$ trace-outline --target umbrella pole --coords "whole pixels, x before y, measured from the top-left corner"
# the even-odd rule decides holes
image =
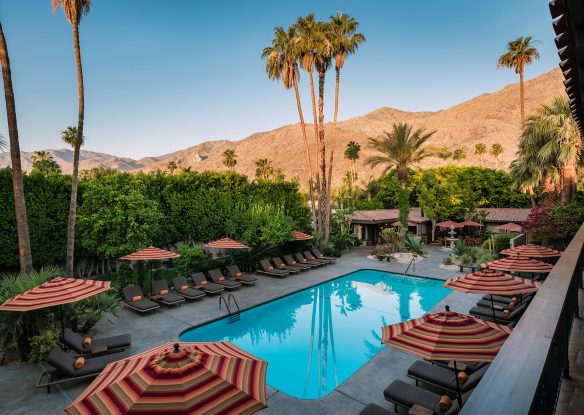
[[[153,268],[152,261],[150,261],[151,267],[151,279],[150,292],[151,297],[153,293],[152,287],[153,283]]]
[[[64,339],[64,334],[65,336],[64,329],[64,314],[63,307],[64,306],[60,305],[60,309],[61,331],[61,338],[63,342],[63,346],[65,351],[67,351],[67,347],[65,342]]]
[[[456,361],[453,361],[454,365],[455,374],[457,393],[457,400],[460,408],[462,408],[463,404],[458,377],[458,371]]]
[[[491,304],[492,314],[493,320],[496,324],[497,323],[495,313],[493,297],[493,294],[490,294]]]

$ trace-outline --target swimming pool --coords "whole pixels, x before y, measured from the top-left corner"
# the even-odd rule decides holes
[[[226,318],[183,332],[180,336],[180,341],[229,341],[268,362],[267,381],[269,385],[287,394],[302,399],[318,399],[331,392],[382,349],[380,341],[381,326],[420,317],[451,291],[442,287],[443,281],[405,276],[372,270],[361,270],[242,312],[240,320],[230,324]]]

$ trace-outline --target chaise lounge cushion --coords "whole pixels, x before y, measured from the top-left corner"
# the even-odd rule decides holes
[[[180,276],[172,278],[172,282],[175,289],[178,294],[190,300],[195,299],[201,298],[205,296],[205,292],[200,290],[188,287],[188,282],[184,276]]]
[[[453,415],[458,413],[459,409],[458,403],[455,401],[450,408],[445,412],[440,412],[439,403],[441,396],[428,390],[417,387],[400,380],[394,380],[383,392],[385,399],[403,407],[410,408],[416,404],[431,409],[434,413],[434,415]]]
[[[516,306],[507,317],[502,311],[495,311],[495,317],[497,322],[501,322],[512,321],[519,319],[528,306],[527,302]],[[487,319],[492,319],[493,313],[491,308],[477,306],[470,309],[470,315],[476,316]]]
[[[244,273],[241,272],[237,266],[238,265],[228,265],[226,268],[231,277],[237,281],[239,281],[248,284],[254,284],[257,280],[257,278],[248,274]]]
[[[233,289],[241,286],[241,283],[239,281],[231,280],[226,279],[221,270],[217,269],[212,270],[208,271],[209,276],[213,282],[224,287],[229,289]]]
[[[199,272],[191,274],[191,278],[198,288],[206,292],[211,294],[215,294],[224,291],[224,287],[220,285],[213,283],[208,282],[205,276],[202,272]]]
[[[131,334],[125,334],[103,338],[92,339],[90,346],[86,347],[83,346],[83,337],[77,333],[68,328],[65,328],[64,343],[76,352],[82,354],[92,353],[92,350],[104,349],[109,350],[131,347]]]
[[[157,297],[153,297],[158,301],[168,305],[176,304],[184,302],[184,297],[178,295],[173,293],[170,293],[167,285],[165,280],[154,280],[152,283],[152,288],[153,294]]]
[[[158,304],[148,299],[144,298],[143,299],[142,292],[139,286],[131,286],[125,287],[122,289],[126,304],[130,307],[138,311],[143,312],[153,310],[159,308]],[[132,299],[137,296],[142,297],[140,301],[133,301]]]
[[[408,370],[408,376],[421,381],[432,384],[448,391],[456,393],[456,380],[455,371],[452,369],[419,360],[411,365]],[[460,385],[460,390],[463,394],[476,387],[482,377],[487,370],[489,366],[486,365],[469,375],[467,381],[463,384]]]
[[[58,348],[54,348],[48,353],[47,362],[50,364],[63,374],[70,377],[78,377],[101,372],[107,364],[117,361],[128,356],[127,352],[114,353],[86,359],[84,366],[76,370],[75,365],[76,358],[70,355]]]
[[[360,411],[358,415],[397,415],[397,413],[393,411],[372,403],[369,403],[365,408]]]

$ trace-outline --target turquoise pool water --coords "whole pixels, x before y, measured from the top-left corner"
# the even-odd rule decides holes
[[[380,334],[382,326],[422,316],[451,291],[442,287],[442,281],[404,276],[373,270],[361,270],[242,312],[240,321],[230,323],[223,319],[183,332],[180,337],[180,341],[229,341],[268,362],[267,381],[269,385],[289,395],[303,399],[318,399],[328,394],[381,350]]]

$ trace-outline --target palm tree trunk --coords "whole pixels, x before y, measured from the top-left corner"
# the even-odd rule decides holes
[[[302,134],[305,147],[306,159],[307,172],[309,185],[309,192],[311,203],[311,207],[313,224],[316,228],[316,215],[314,193],[313,184],[312,167],[310,153],[310,148],[307,137],[306,130],[301,104],[298,85],[297,80],[295,75],[293,78],[293,82],[296,99],[297,107],[298,112],[301,126]]]
[[[332,186],[332,171],[333,167],[334,155],[336,140],[336,130],[338,110],[339,87],[340,83],[340,67],[335,67],[336,72],[335,93],[334,115],[333,120],[333,130],[331,143],[330,150],[330,155],[328,171],[328,183],[331,188]]]
[[[535,194],[534,193],[533,185],[530,185],[528,189],[529,195],[530,195],[530,199],[532,207],[533,208],[537,207],[536,206]]]
[[[320,182],[319,165],[319,144],[318,123],[316,102],[314,86],[313,74],[312,69],[309,73],[309,80],[311,95],[313,115],[313,119],[315,139],[315,176],[316,186],[317,192],[320,192],[320,188],[321,186]],[[319,202],[318,211],[318,216],[316,226],[317,231],[321,231],[322,227],[321,216],[321,206]]]
[[[550,176],[546,176],[543,183],[542,188],[542,194],[543,204],[546,206],[552,206],[555,204],[556,194],[556,188]]]
[[[576,159],[577,158],[573,158],[563,167],[562,172],[562,179],[561,202],[562,205],[566,205],[572,202],[574,199],[577,182]]]
[[[0,24],[0,64],[2,69],[6,106],[8,128],[9,132],[10,150],[12,169],[12,181],[18,241],[20,268],[21,272],[28,273],[33,271],[32,255],[30,245],[30,240],[24,191],[20,152],[17,121],[14,94],[12,84],[10,64],[8,50],[1,23]]]
[[[73,32],[74,48],[76,63],[78,87],[78,134],[74,149],[72,181],[70,205],[67,233],[67,246],[66,269],[66,275],[73,278],[74,268],[75,229],[76,221],[78,178],[79,158],[80,148],[83,137],[84,115],[84,92],[82,66],[80,50],[78,26],[77,22],[72,22]]]
[[[327,183],[326,156],[326,149],[324,125],[324,97],[325,75],[325,71],[319,71],[319,99],[318,104],[319,118],[318,122],[319,144],[319,148],[320,152],[319,159],[322,178],[321,177],[320,210],[320,216],[322,225],[321,230],[324,242],[328,241],[329,231],[329,204]]]
[[[521,129],[522,127],[523,129],[525,116],[524,111],[524,77],[523,68],[521,68],[519,72],[520,78],[520,109],[521,125]]]

